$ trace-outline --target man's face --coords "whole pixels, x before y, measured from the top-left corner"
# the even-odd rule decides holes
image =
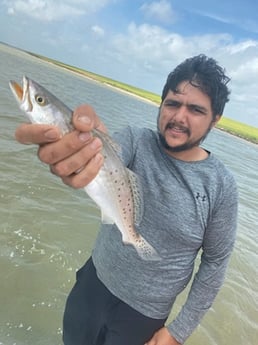
[[[186,150],[188,155],[191,154],[191,150],[196,151],[196,149],[212,127],[216,124],[220,117],[218,115],[214,121],[213,119],[210,98],[198,88],[186,81],[178,84],[177,92],[169,91],[160,108],[158,122],[158,128],[163,145],[168,153],[179,158],[180,160],[180,152],[184,155]]]

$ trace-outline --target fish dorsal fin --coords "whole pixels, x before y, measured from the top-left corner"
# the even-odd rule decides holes
[[[103,132],[96,129],[95,128],[92,132],[94,136],[99,137],[101,140],[106,142],[116,153],[120,158],[121,156],[121,149],[120,145],[111,138],[108,134]]]
[[[143,202],[143,195],[141,185],[138,177],[135,173],[128,169],[126,169],[132,193],[134,209],[134,223],[135,225],[139,225],[142,219],[143,215],[143,211],[144,207]]]

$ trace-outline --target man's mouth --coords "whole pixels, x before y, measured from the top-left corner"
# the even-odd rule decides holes
[[[165,128],[165,132],[167,130],[173,130],[175,132],[180,133],[184,133],[188,135],[189,137],[190,133],[189,129],[183,126],[173,123],[172,124],[171,122],[167,124]]]

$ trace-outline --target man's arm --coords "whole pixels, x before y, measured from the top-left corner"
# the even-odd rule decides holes
[[[232,176],[228,175],[222,188],[222,192],[223,197],[219,204],[213,212],[209,225],[205,232],[203,243],[203,250],[201,258],[201,262],[198,271],[195,276],[189,293],[186,301],[180,312],[172,323],[167,326],[171,335],[176,338],[179,342],[184,343],[198,325],[204,315],[210,308],[223,283],[230,256],[231,255],[236,235],[237,219],[238,199],[237,186]]]

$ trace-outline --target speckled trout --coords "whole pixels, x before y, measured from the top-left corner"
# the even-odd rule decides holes
[[[119,156],[119,147],[110,136],[96,129],[92,130],[93,136],[99,137],[103,144],[102,152],[104,159],[104,163],[96,177],[84,188],[87,193],[90,197],[98,206],[101,210],[102,222],[109,224],[116,224],[122,235],[122,240],[124,244],[129,244],[134,246],[139,256],[145,260],[158,260],[159,257],[155,250],[136,230],[136,226],[140,224],[142,216],[143,202],[140,189],[139,182],[135,174],[124,166]],[[34,81],[24,76],[22,87],[14,81],[10,81],[10,87],[18,103],[20,108],[26,115],[32,123],[53,125],[58,126],[63,135],[74,129],[71,122],[72,116],[72,110],[70,109],[56,97],[45,88]]]

